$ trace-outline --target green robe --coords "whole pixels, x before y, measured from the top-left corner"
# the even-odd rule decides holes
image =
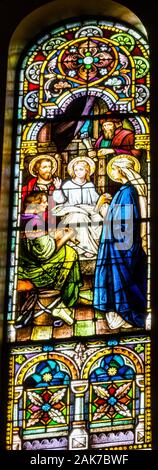
[[[18,272],[18,279],[28,279],[37,287],[41,288],[45,287],[47,288],[60,290],[62,299],[67,306],[72,306],[77,300],[79,296],[79,290],[82,284],[77,252],[67,244],[64,245],[56,252],[55,240],[48,235],[45,235],[40,237],[32,239],[25,238],[21,240],[20,247],[19,265]]]

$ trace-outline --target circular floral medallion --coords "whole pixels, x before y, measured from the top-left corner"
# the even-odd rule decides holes
[[[102,37],[103,36],[103,32],[102,31],[99,27],[91,25],[89,26],[85,26],[79,29],[75,35],[76,38],[83,37],[87,37],[98,36]]]
[[[141,106],[142,105],[148,100],[149,96],[149,92],[148,88],[144,85],[142,84],[138,84],[140,85],[136,85],[136,102],[137,106]]]
[[[133,37],[133,36],[130,35],[126,33],[121,33],[123,32],[119,33],[118,33],[111,36],[111,38],[119,43],[119,45],[124,46],[128,51],[132,51],[133,50],[135,45],[135,41]]]
[[[37,61],[30,64],[26,70],[26,78],[27,78],[29,82],[36,84],[40,83],[39,82],[40,77],[40,73],[41,67],[43,62],[41,61]]]
[[[36,112],[38,108],[38,90],[33,90],[35,91],[31,91],[28,93],[27,94],[24,99],[24,106],[29,110],[33,112]]]
[[[142,56],[133,56],[136,68],[136,78],[140,78],[144,77],[147,73],[149,69],[149,61],[145,58]]]
[[[44,44],[42,48],[42,50],[45,56],[46,56],[52,52],[52,51],[56,49],[65,42],[66,42],[66,39],[59,37],[55,37],[57,38],[52,38],[50,39],[46,42]]]
[[[115,48],[104,39],[100,38],[86,39],[88,38],[81,38],[78,40],[72,41],[62,48],[57,60],[57,64],[60,74],[64,76],[64,78],[72,78],[70,80],[81,84],[85,84],[91,86],[101,81],[106,77],[107,78],[115,70],[117,63],[117,52]],[[55,60],[55,54],[51,59],[51,60]]]

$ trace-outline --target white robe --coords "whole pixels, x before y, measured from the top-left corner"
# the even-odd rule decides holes
[[[78,184],[72,180],[67,180],[62,186],[62,188],[53,192],[54,201],[58,204],[52,213],[62,217],[62,225],[74,227],[76,231],[76,237],[79,242],[75,247],[81,259],[87,259],[87,252],[90,258],[95,258],[98,250],[98,244],[102,228],[103,217],[94,209],[99,198],[99,196],[92,181],[87,182],[82,185]]]

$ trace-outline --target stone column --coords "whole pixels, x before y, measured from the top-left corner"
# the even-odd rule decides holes
[[[18,413],[19,409],[18,404],[20,398],[21,398],[23,390],[23,387],[16,387],[15,392],[15,396],[13,412],[13,439],[12,450],[21,450],[22,448],[22,444],[19,432],[18,417]],[[16,421],[16,427],[14,423],[14,422]]]
[[[144,442],[144,415],[145,411],[144,406],[144,376],[142,375],[138,375],[136,378],[136,387],[137,385],[140,389],[140,403],[138,419],[138,423],[135,429],[135,442],[138,444],[140,444]]]
[[[69,449],[72,450],[81,450],[88,449],[88,433],[86,429],[86,424],[84,419],[84,415],[85,393],[87,391],[88,387],[88,381],[86,380],[75,380],[77,381],[72,381],[71,386],[72,391],[75,395],[74,420],[72,424],[72,431],[70,432],[69,441]]]

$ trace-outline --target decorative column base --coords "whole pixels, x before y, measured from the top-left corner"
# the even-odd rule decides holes
[[[69,439],[69,450],[83,450],[88,449],[88,433],[85,428],[85,424],[84,422],[80,423],[75,422],[73,425],[73,428],[70,434]]]
[[[18,430],[14,430],[13,433],[13,439],[12,450],[20,450],[22,449],[22,445]]]
[[[138,420],[138,425],[136,426],[135,433],[135,442],[138,444],[140,444],[144,442],[144,417],[141,415],[139,415]]]

